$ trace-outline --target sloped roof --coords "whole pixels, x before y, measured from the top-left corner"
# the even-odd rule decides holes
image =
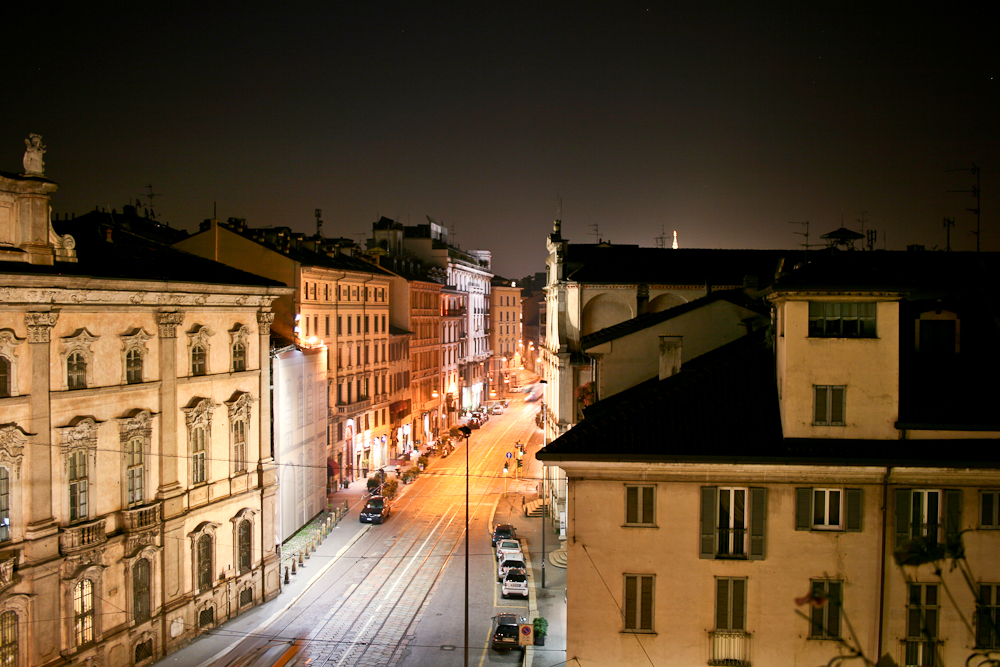
[[[16,262],[0,262],[0,272],[14,274],[60,275],[99,278],[235,285],[268,287],[273,286],[285,287],[283,283],[230,267],[226,265],[185,252],[139,235],[128,229],[119,227],[109,228],[99,217],[53,222],[53,227],[60,235],[71,234],[76,242],[77,262],[57,262],[54,266],[38,265]]]
[[[725,290],[712,293],[700,298],[654,313],[647,313],[586,335],[581,338],[581,349],[586,350],[590,348],[648,328],[710,304],[720,300],[724,300],[747,309],[766,315],[770,310],[758,301],[751,298],[742,290]]]
[[[626,284],[724,285],[741,286],[746,275],[757,276],[759,286],[770,285],[782,258],[792,255],[794,251],[784,250],[674,249],[641,247],[633,245],[586,244],[569,244],[567,248],[564,274],[566,279],[582,283]]]

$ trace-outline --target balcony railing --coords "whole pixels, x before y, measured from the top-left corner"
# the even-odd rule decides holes
[[[752,664],[750,660],[751,652],[751,635],[743,631],[712,631],[709,633],[710,639],[710,654],[709,665],[740,667],[748,667]]]
[[[106,541],[105,519],[100,519],[98,521],[70,526],[62,528],[60,534],[60,551],[65,554],[89,548],[100,544]]]
[[[906,667],[933,667],[938,665],[937,656],[941,642],[934,640],[920,639],[922,640],[911,639],[903,641],[903,649],[904,653],[902,665]]]
[[[746,529],[740,528],[719,528],[717,531],[717,558],[726,558],[743,559],[747,557],[746,550],[747,543],[746,536]]]
[[[131,532],[137,531],[160,524],[159,513],[159,504],[151,506],[128,510],[121,510],[122,526],[126,532]]]
[[[337,409],[337,413],[341,415],[349,414],[353,414],[367,410],[371,407],[371,400],[367,398],[348,404],[338,404]]]

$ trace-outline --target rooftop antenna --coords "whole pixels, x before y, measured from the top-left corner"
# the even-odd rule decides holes
[[[599,245],[602,241],[599,230],[599,227],[597,223],[594,223],[588,226],[594,230],[591,234],[595,236]]]
[[[154,189],[152,184],[147,184],[146,187],[148,191],[146,196],[149,202],[149,211],[148,218],[155,221],[159,216],[155,213],[154,208],[154,197],[160,196],[160,193],[155,193]],[[166,223],[168,227],[170,223]]]
[[[659,236],[654,237],[655,247],[662,249],[666,248],[666,239],[665,230],[662,224],[661,226],[661,232]]]
[[[873,229],[870,229],[865,232],[866,236],[866,242],[867,246],[870,251],[875,249],[877,238],[877,230]]]
[[[981,170],[973,163],[971,169],[956,169],[948,170],[949,172],[964,171],[970,171],[976,178],[976,184],[969,190],[948,190],[948,192],[970,193],[976,198],[976,207],[965,210],[976,213],[976,229],[973,233],[976,237],[976,253],[980,252],[980,190],[981,178],[980,174]]]
[[[316,236],[321,238],[321,231],[323,223],[321,218],[322,214],[322,210],[318,208],[315,209],[316,227]]]
[[[809,242],[809,228],[810,222],[808,221],[789,221],[788,224],[797,224],[805,226],[805,232],[794,232],[794,233],[805,237],[805,242],[801,244],[804,247],[805,251],[804,255],[806,264],[808,261],[808,249],[812,246]]]
[[[946,252],[951,252],[950,243],[950,236],[951,228],[955,226],[955,220],[952,216],[952,218],[945,217],[943,220],[943,225],[946,230]]]

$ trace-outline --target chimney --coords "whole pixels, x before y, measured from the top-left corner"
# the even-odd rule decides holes
[[[682,360],[682,336],[660,335],[659,350],[659,379],[663,380],[680,372]]]
[[[649,292],[649,284],[639,284],[637,287],[637,316],[648,312]]]

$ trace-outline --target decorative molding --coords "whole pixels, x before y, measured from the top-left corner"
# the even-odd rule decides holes
[[[86,449],[91,457],[96,459],[97,443],[97,430],[103,422],[99,422],[91,416],[86,417],[75,417],[68,426],[54,428],[60,434],[60,453],[64,461],[64,470],[68,475],[69,453],[77,449]]]
[[[9,365],[8,380],[8,396],[12,397],[18,396],[17,379],[18,358],[17,347],[25,340],[22,338],[18,338],[12,329],[2,329],[0,332],[0,357],[4,357],[7,361]]]
[[[251,413],[251,409],[254,399],[248,392],[238,392],[234,393],[230,400],[226,402],[230,422],[241,420],[245,421],[249,427]]]
[[[62,305],[97,304],[110,306],[143,304],[153,306],[166,306],[191,307],[195,306],[269,308],[277,295],[225,293],[207,294],[199,292],[174,292],[142,291],[136,290],[133,281],[131,289],[89,289],[48,287],[44,288],[30,287],[6,287],[3,291],[4,301],[32,305]]]
[[[187,334],[189,339],[188,346],[188,353],[189,375],[194,376],[193,351],[196,346],[203,346],[205,350],[205,372],[198,375],[208,375],[212,372],[211,355],[211,337],[215,334],[207,325],[195,324]]]
[[[15,473],[15,478],[19,479],[20,477],[24,446],[27,442],[28,434],[19,426],[13,423],[0,425],[0,464],[7,464]]]
[[[120,438],[123,450],[129,440],[134,437],[142,437],[147,444],[151,441],[152,425],[153,414],[147,410],[133,410],[130,416],[117,419],[120,430]]]
[[[180,408],[185,414],[185,420],[189,431],[196,426],[204,426],[209,433],[210,431],[213,412],[216,406],[210,398],[194,397],[186,407]],[[206,450],[208,447],[208,443],[206,443]]]
[[[78,388],[91,388],[93,383],[94,354],[91,347],[100,337],[92,334],[85,328],[79,328],[74,334],[62,338],[62,350],[60,354],[62,361],[62,373],[63,381],[62,390],[69,390],[69,374],[68,363],[69,357],[75,353],[83,355],[85,362],[85,371],[86,375],[83,386]]]
[[[230,336],[230,365],[229,370],[234,373],[235,369],[235,360],[234,349],[237,343],[242,345],[244,353],[243,361],[245,370],[250,367],[249,360],[249,345],[250,329],[241,323],[237,322],[232,329],[228,332]]]
[[[272,312],[259,311],[257,314],[257,319],[259,327],[259,334],[262,336],[270,336],[270,327],[276,315]]]
[[[184,318],[184,314],[180,312],[162,312],[157,314],[158,332],[160,338],[176,338],[176,327],[182,324]]]
[[[58,319],[58,313],[50,312],[30,312],[25,314],[25,323],[27,327],[29,343],[49,343],[51,329],[55,324]],[[14,300],[14,295],[12,295],[10,300]]]
[[[121,353],[122,363],[122,375],[121,384],[127,384],[127,367],[128,355],[133,349],[138,350],[142,361],[142,379],[145,380],[145,361],[148,353],[147,342],[153,338],[153,335],[146,333],[141,327],[132,329],[129,333],[123,334],[119,336],[122,341],[122,349]]]

